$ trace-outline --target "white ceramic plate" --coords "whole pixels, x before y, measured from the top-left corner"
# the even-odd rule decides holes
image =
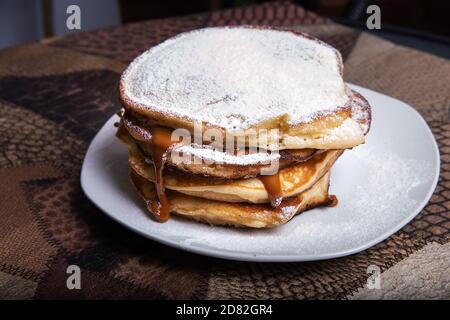
[[[100,130],[90,145],[83,164],[81,175],[81,185],[87,196],[110,217],[127,227],[146,237],[170,246],[204,255],[237,260],[273,262],[292,261],[307,261],[334,258],[355,253],[370,247],[387,238],[401,228],[417,215],[426,204],[434,191],[438,180],[440,163],[438,147],[428,126],[421,116],[410,106],[398,100],[364,88],[351,85],[367,98],[372,107],[373,122],[365,144],[345,152],[332,169],[331,194],[338,195],[339,205],[333,208],[320,208],[305,212],[284,225],[275,229],[253,230],[215,227],[172,216],[168,223],[158,223],[151,219],[142,201],[135,193],[128,178],[127,153],[125,146],[116,139],[114,123],[118,118],[114,115]]]

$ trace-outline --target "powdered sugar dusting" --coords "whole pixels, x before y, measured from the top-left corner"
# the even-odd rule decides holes
[[[267,164],[273,161],[278,161],[280,157],[279,153],[257,152],[244,155],[234,155],[230,153],[224,152],[210,148],[206,146],[190,145],[184,145],[177,148],[173,151],[184,153],[195,156],[203,160],[213,162],[219,164],[247,165],[262,164]]]
[[[122,77],[126,95],[135,103],[150,106],[160,112],[180,117],[186,117],[195,121],[204,121],[231,131],[245,129],[268,119],[287,114],[289,123],[294,124],[311,120],[311,116],[332,111],[346,103],[349,99],[340,72],[338,56],[334,49],[310,39],[288,32],[265,29],[236,27],[232,28],[209,28],[183,34],[168,40],[144,53],[131,64]]]

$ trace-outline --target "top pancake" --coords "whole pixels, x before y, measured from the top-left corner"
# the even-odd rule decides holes
[[[290,31],[248,27],[206,28],[181,34],[150,49],[134,60],[122,75],[120,87],[121,98],[125,107],[160,124],[175,128],[185,128],[192,131],[195,122],[200,123],[205,127],[219,128],[230,134],[249,129],[279,129],[281,137],[313,135],[339,127],[348,119],[344,130],[360,130],[349,134],[362,136],[367,132],[370,119],[370,107],[354,109],[355,96],[346,86],[342,78],[343,67],[340,53],[330,46],[307,35]],[[286,149],[309,147],[291,141]],[[364,142],[359,139],[355,145]]]

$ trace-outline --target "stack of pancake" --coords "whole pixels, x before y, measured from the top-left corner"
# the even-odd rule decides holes
[[[260,228],[277,226],[287,222],[297,214],[313,207],[337,205],[337,198],[328,194],[331,167],[344,151],[363,143],[370,126],[371,113],[369,104],[362,96],[345,85],[343,78],[343,66],[340,54],[336,49],[306,34],[285,30],[256,27],[204,28],[181,34],[150,49],[134,60],[122,75],[120,86],[122,106],[117,135],[127,146],[129,151],[130,179],[156,220],[164,223],[172,213],[200,221],[216,224]]]

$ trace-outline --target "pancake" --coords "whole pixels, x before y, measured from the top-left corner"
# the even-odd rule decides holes
[[[275,154],[265,153],[233,155],[226,152],[208,148],[208,146],[201,146],[190,144],[177,149],[181,156],[188,155],[190,160],[189,162],[175,161],[172,157],[168,157],[165,165],[170,168],[176,169],[191,174],[226,179],[238,179],[254,177],[260,174],[264,168],[270,168],[272,161],[278,161],[280,169],[294,164],[308,160],[324,150],[306,148],[306,149],[281,150]],[[151,157],[151,132],[146,128],[136,119],[126,113],[122,115],[121,124],[135,141],[142,152],[146,157]],[[125,135],[125,131],[118,134]]]
[[[204,199],[199,197],[195,197],[169,190],[167,193],[170,205],[170,212],[174,213],[183,217],[215,225],[225,225],[237,227],[266,228],[270,228],[279,226],[289,221],[296,215],[306,210],[320,206],[335,205],[335,198],[328,195],[329,179],[329,174],[325,174],[319,181],[308,190],[297,196],[285,199],[282,202],[276,209],[267,204],[231,203]],[[154,184],[145,179],[131,170],[130,175],[131,181],[139,195],[143,198],[149,211],[151,211],[153,203],[156,199]]]
[[[191,177],[187,178],[182,175],[168,175],[165,179],[167,189],[175,190],[182,193],[208,199],[231,202],[269,203],[272,200],[265,184],[262,179],[268,176],[261,176],[253,178],[220,182],[203,179],[194,179]],[[276,178],[279,182],[281,186],[279,196],[282,199],[297,195],[307,190],[320,179],[323,175],[327,173],[338,157],[342,154],[343,150],[330,150],[302,163],[282,169],[276,174]]]
[[[271,135],[277,142],[277,149],[340,149],[351,148],[364,142],[364,135],[368,132],[370,124],[370,106],[362,96],[346,87],[342,77],[343,71],[342,59],[338,51],[325,43],[306,34],[285,30],[256,27],[219,27],[202,29],[181,34],[150,49],[134,60],[122,75],[120,83],[120,97],[125,108],[140,115],[151,123],[173,128],[184,128],[193,133],[195,123],[199,123],[203,130],[210,128],[221,130],[223,135],[230,134],[241,138],[247,130],[276,130]],[[268,149],[272,150],[273,146],[268,144]]]
[[[172,168],[182,171],[188,174],[201,175],[199,176],[222,179],[243,179],[259,176],[263,170],[270,168],[271,164],[263,164],[270,161],[270,158],[263,163],[245,164],[251,161],[245,156],[236,156],[213,150],[205,150],[204,147],[188,146],[178,150],[185,153],[193,155],[192,161],[188,163],[180,162],[175,162],[171,159],[167,160],[167,165]],[[294,150],[281,150],[279,153],[279,168],[281,169],[297,163],[309,160],[315,155],[321,153],[323,150],[311,149],[296,149]],[[256,158],[252,155],[248,155],[248,158]],[[224,161],[213,161],[218,158]],[[141,148],[143,144],[138,143]],[[265,159],[265,156],[260,157]],[[227,162],[230,157],[231,159]]]
[[[207,199],[230,202],[240,202],[263,203],[270,202],[269,195],[263,182],[260,177],[244,179],[227,180],[223,179],[207,179],[203,177],[191,174],[187,175],[173,170],[166,170],[163,175],[165,189],[174,190],[182,193]],[[343,152],[343,150],[329,150],[313,157],[306,161],[279,170],[277,177],[281,187],[279,197],[284,198],[294,196],[303,192],[308,189],[320,179],[331,167],[337,159]],[[154,183],[156,182],[155,170],[151,158],[146,158],[138,147],[136,143],[126,131],[120,131],[119,138],[129,147],[129,164],[133,171],[144,178]]]

